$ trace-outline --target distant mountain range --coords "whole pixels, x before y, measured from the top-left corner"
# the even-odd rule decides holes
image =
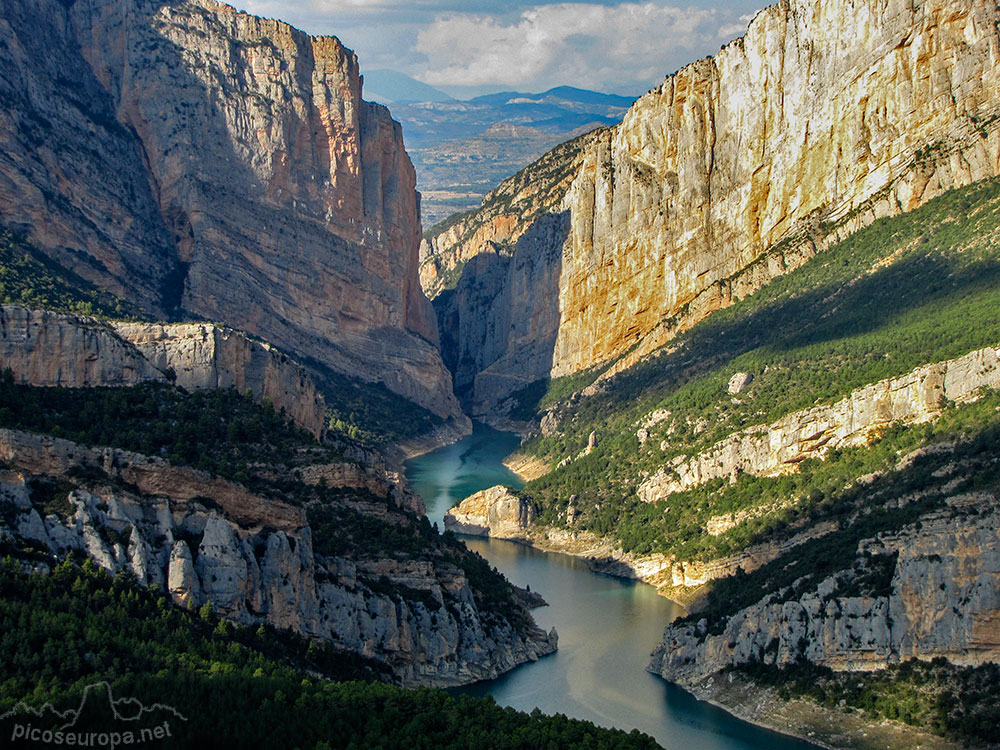
[[[425,229],[455,213],[478,207],[484,195],[504,178],[518,171],[557,144],[598,127],[617,123],[635,99],[627,97],[562,86],[540,93],[506,92],[484,95],[468,100],[458,100],[405,74],[389,70],[365,71],[364,98],[392,105],[392,115],[403,124],[405,144],[417,171],[418,188],[422,193],[422,220]]]

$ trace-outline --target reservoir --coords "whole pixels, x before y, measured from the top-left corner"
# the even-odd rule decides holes
[[[534,663],[522,666],[497,679],[459,689],[469,695],[492,695],[498,703],[528,712],[537,707],[545,713],[558,713],[629,731],[636,728],[654,737],[665,748],[687,750],[799,750],[816,749],[814,745],[765,730],[740,720],[645,671],[650,653],[661,638],[664,627],[683,610],[646,584],[593,574],[583,559],[540,551],[511,542],[465,537],[464,541],[516,584],[540,593],[550,605],[532,611],[539,626],[559,630],[559,651]],[[443,529],[444,512],[468,495],[499,483],[520,487],[523,483],[500,463],[519,446],[519,436],[476,424],[473,434],[461,441],[408,461],[406,473],[412,488],[425,499],[429,519]]]

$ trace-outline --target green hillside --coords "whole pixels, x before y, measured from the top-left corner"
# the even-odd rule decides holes
[[[137,311],[127,302],[101,290],[38,252],[26,239],[0,225],[0,303],[14,303],[31,307],[99,317],[120,319],[137,315]]]
[[[598,371],[532,386],[521,393],[522,409],[556,408],[560,434],[534,438],[525,449],[554,465],[581,452],[592,430],[598,437],[598,449],[528,484],[525,489],[538,503],[542,522],[557,525],[571,495],[582,517],[576,526],[614,537],[627,549],[639,552],[670,551],[697,558],[711,558],[773,535],[804,516],[828,513],[851,478],[893,466],[899,453],[929,442],[989,428],[999,417],[986,403],[956,411],[938,428],[894,429],[872,448],[835,454],[823,464],[803,464],[801,474],[776,480],[742,476],[734,487],[717,481],[648,506],[635,499],[635,490],[644,477],[674,456],[700,451],[733,432],[815,404],[832,403],[855,388],[1000,341],[1000,181],[991,180],[945,194],[909,214],[876,222],[745,300],[713,315],[676,340],[671,347],[607,381],[601,393],[570,401],[563,396],[597,378]],[[803,502],[711,538],[700,531],[708,516],[782,497],[799,497]],[[644,446],[635,434],[644,417],[655,410],[668,410],[671,415],[651,428]],[[755,375],[753,383],[735,399],[726,390],[728,379],[741,370]],[[671,507],[669,524],[663,517],[666,506]]]

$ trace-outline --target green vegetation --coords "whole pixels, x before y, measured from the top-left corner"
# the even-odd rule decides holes
[[[173,607],[162,593],[145,590],[123,575],[113,578],[87,561],[81,568],[65,560],[48,575],[26,573],[20,562],[7,558],[0,565],[0,713],[7,712],[21,699],[36,707],[51,701],[59,711],[78,706],[85,687],[106,679],[115,697],[137,699],[147,706],[162,702],[182,713],[186,722],[170,715],[171,739],[163,739],[163,747],[225,746],[235,748],[531,748],[586,748],[597,749],[655,748],[657,744],[644,735],[604,729],[559,715],[526,714],[497,706],[492,700],[450,696],[436,689],[407,690],[376,682],[329,682],[328,678],[354,680],[386,677],[376,665],[354,655],[336,652],[326,645],[265,627],[247,628],[216,619],[207,608],[196,614]],[[106,717],[83,714],[76,729],[106,731]]]
[[[15,384],[9,370],[0,377],[0,426],[48,434],[93,446],[108,446],[168,459],[173,464],[191,466],[240,483],[259,494],[304,507],[313,532],[314,550],[321,555],[376,559],[388,556],[400,559],[426,559],[464,569],[481,610],[523,625],[524,613],[506,579],[451,534],[439,535],[426,518],[394,507],[393,501],[363,489],[304,484],[291,472],[295,467],[346,460],[335,446],[317,444],[312,436],[291,424],[266,401],[258,405],[249,396],[232,390],[185,392],[163,384],[96,388],[42,388]],[[59,478],[39,477],[32,480],[32,500],[41,512],[67,514],[72,510],[67,498],[70,490],[94,484],[114,484],[114,480],[96,467]],[[205,505],[215,502],[208,497],[198,499]],[[361,511],[366,506],[377,510],[371,514]],[[388,517],[384,511],[388,503],[393,511]],[[407,590],[399,594],[412,598]]]
[[[648,506],[637,501],[634,491],[643,478],[675,456],[703,450],[733,431],[772,421],[801,408],[837,400],[855,388],[1000,341],[1000,181],[991,180],[948,193],[909,214],[878,221],[732,307],[716,313],[676,340],[671,348],[606,381],[594,396],[565,400],[564,394],[584,383],[591,373],[560,379],[522,395],[520,402],[539,409],[557,403],[560,434],[534,438],[525,449],[555,464],[579,454],[592,430],[599,437],[597,450],[528,484],[525,490],[540,503],[542,521],[556,525],[571,496],[582,515],[580,527],[617,538],[627,549],[640,552],[665,551],[702,558],[725,554],[777,533],[805,514],[824,513],[844,487],[863,474],[893,466],[897,452],[912,449],[942,435],[895,428],[872,448],[834,454],[825,463],[803,462],[800,474],[780,479],[741,477],[733,488],[721,480]],[[703,524],[710,516],[745,508],[762,508],[762,516],[716,538],[703,534]],[[954,429],[974,432],[995,422],[999,417],[982,406],[957,418]],[[735,399],[725,389],[730,376],[741,370],[754,374],[756,380]],[[636,430],[653,410],[668,410],[669,416],[649,428],[649,439],[641,445]]]
[[[858,710],[875,720],[889,719],[903,722],[961,742],[995,744],[1000,720],[1000,665],[989,663],[976,667],[957,666],[940,657],[928,663],[914,659],[874,672],[837,672],[804,662],[785,668],[763,665],[754,665],[740,669],[759,683],[774,687],[783,699],[803,697],[830,708],[838,707]]]
[[[793,547],[778,558],[751,572],[714,581],[704,609],[683,619],[691,623],[706,617],[711,633],[723,632],[728,617],[772,594],[779,602],[795,599],[812,590],[824,579],[843,570],[862,539],[873,538],[880,533],[893,532],[918,521],[921,515],[944,508],[945,497],[970,490],[1000,492],[1000,426],[994,425],[947,448],[939,442],[936,450],[924,451],[911,457],[904,467],[873,478],[870,482],[855,484],[820,502],[804,520],[824,519],[836,523],[831,532]],[[848,574],[843,575],[838,595],[885,595],[896,563],[887,559],[876,562],[862,558]],[[1000,400],[995,398],[988,408],[995,409]],[[946,429],[924,425],[928,429]]]
[[[16,384],[9,369],[0,376],[0,426],[48,434],[88,445],[108,446],[168,459],[171,463],[190,466],[251,485],[264,464],[289,466],[316,462],[324,456],[331,460],[337,455],[333,449],[318,446],[312,436],[295,426],[266,400],[257,405],[251,397],[231,389],[187,393],[165,384],[150,383],[127,387],[69,388],[56,387],[46,388]]]
[[[551,379],[540,379],[511,394],[514,405],[508,414],[513,420],[530,420],[539,413],[555,405],[591,384],[606,370],[607,365],[578,372],[572,375]]]
[[[335,435],[377,447],[400,442],[426,434],[442,424],[444,420],[426,409],[391,391],[381,383],[370,383],[335,372],[317,360],[306,357],[305,361],[313,371],[316,382],[326,401],[327,407],[328,427]]]
[[[134,316],[137,312],[132,305],[98,288],[41,254],[23,237],[0,226],[0,302],[20,304],[30,307],[107,318],[121,319]]]
[[[882,472],[897,477],[895,469],[900,456],[924,446],[990,433],[1000,421],[1000,394],[992,391],[973,404],[947,410],[938,422],[912,426],[895,425],[868,446],[830,452],[825,461],[813,459],[800,463],[796,473],[780,477],[758,477],[742,474],[734,485],[727,478],[711,481],[654,503],[645,503],[623,490],[619,502],[608,502],[609,495],[592,505],[579,493],[573,505],[587,510],[584,527],[599,534],[615,536],[625,550],[642,554],[671,551],[681,559],[708,560],[734,553],[754,543],[787,538],[808,523],[838,515],[856,502],[871,502],[871,495],[855,484],[858,477]],[[539,504],[539,518],[546,524],[559,524],[575,488],[556,473],[530,483],[526,489],[542,487],[552,491],[558,499]],[[705,524],[711,516],[761,508],[760,515],[746,519],[736,527],[715,537],[705,533]],[[606,458],[596,453],[576,462],[594,467],[593,475],[614,471]]]
[[[479,610],[486,616],[501,615],[517,627],[525,627],[528,623],[526,612],[503,575],[478,554],[470,551],[451,531],[440,535],[425,517],[402,513],[395,523],[376,516],[363,514],[352,508],[336,502],[335,496],[324,502],[316,502],[309,505],[307,512],[314,542],[314,551],[320,555],[343,556],[355,559],[391,557],[429,559],[437,563],[451,565],[465,573]],[[396,585],[390,591],[407,599],[422,598],[411,590],[401,590]],[[389,584],[368,581],[369,586],[384,591]],[[365,493],[351,491],[355,499]],[[371,496],[374,502],[385,502]]]

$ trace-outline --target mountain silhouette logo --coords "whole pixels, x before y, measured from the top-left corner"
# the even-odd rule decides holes
[[[148,706],[133,698],[115,698],[109,682],[98,682],[85,687],[79,706],[59,712],[50,702],[36,709],[22,701],[0,717],[0,728],[14,747],[40,747],[53,746],[115,748],[159,743],[174,737],[176,729],[181,722],[186,722],[187,718],[171,706],[159,703]]]

